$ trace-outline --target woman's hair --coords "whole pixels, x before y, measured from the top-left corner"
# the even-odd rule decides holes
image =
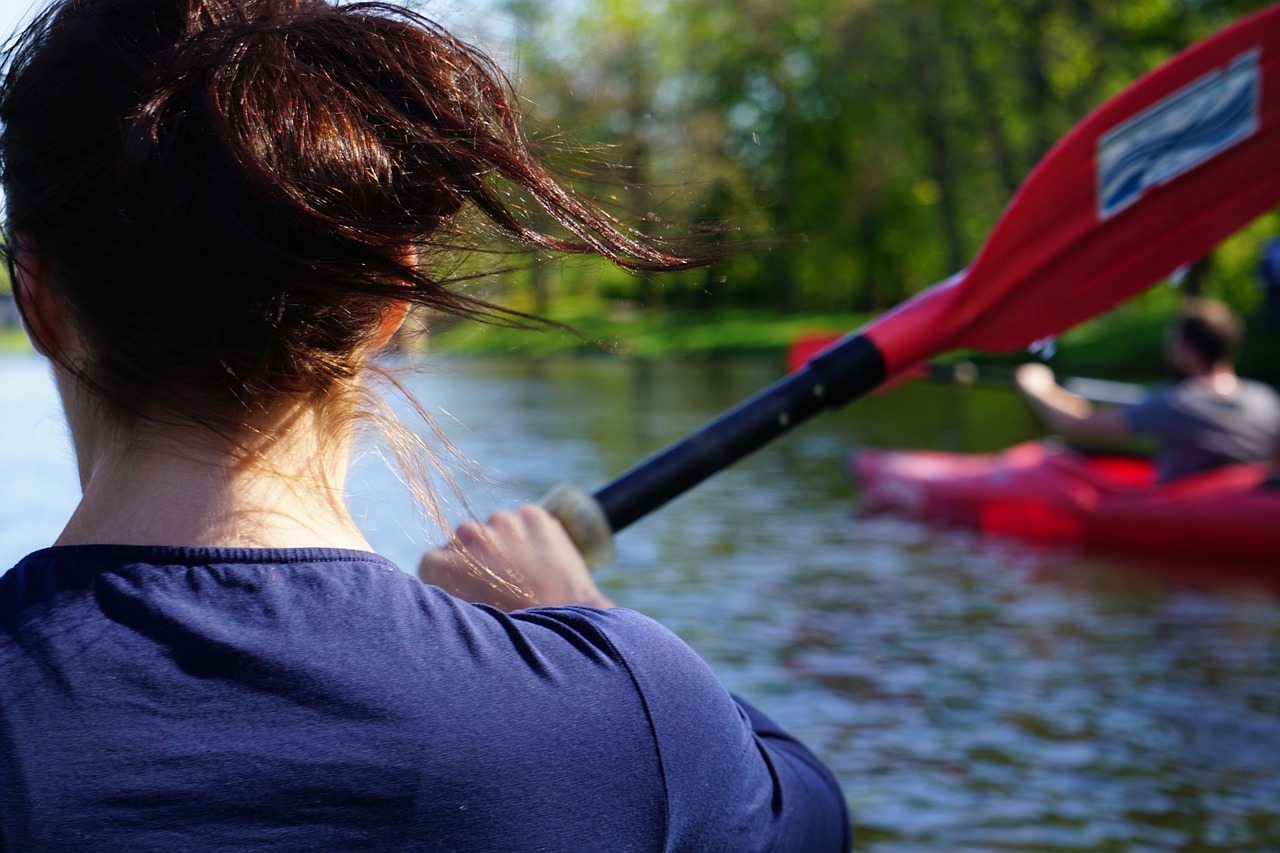
[[[31,251],[68,311],[92,358],[72,368],[113,411],[235,429],[283,402],[320,400],[352,384],[386,318],[410,303],[454,315],[501,321],[511,315],[454,287],[476,273],[467,260],[475,249],[593,253],[636,271],[677,269],[699,263],[637,233],[576,193],[541,164],[522,135],[509,86],[493,62],[414,12],[384,3],[331,4],[322,0],[58,0],[9,47],[0,95],[0,167],[7,207],[6,235],[11,268]]]

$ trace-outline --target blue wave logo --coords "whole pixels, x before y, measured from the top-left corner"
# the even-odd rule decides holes
[[[1152,188],[1164,185],[1256,133],[1260,125],[1260,50],[1254,49],[1235,58],[1225,70],[1215,70],[1104,134],[1098,141],[1097,162],[1099,216],[1103,221],[1136,203]]]

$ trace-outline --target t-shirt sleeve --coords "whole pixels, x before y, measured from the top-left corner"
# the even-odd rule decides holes
[[[843,853],[851,848],[851,831],[848,810],[835,777],[810,750],[759,711],[731,696],[708,666],[690,647],[666,629],[647,619],[648,627],[628,632],[622,653],[643,697],[659,751],[667,791],[669,814],[668,851],[769,851],[805,853]]]
[[[781,803],[794,811],[781,822],[789,821],[809,827],[813,834],[801,833],[794,838],[782,837],[774,850],[849,850],[852,844],[851,821],[843,794],[833,774],[807,747],[784,730],[768,717],[738,697],[733,697],[749,721],[762,753],[771,766],[771,777],[779,789],[787,792],[791,803]],[[793,827],[786,832],[795,832]]]

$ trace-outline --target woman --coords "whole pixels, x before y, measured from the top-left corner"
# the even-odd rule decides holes
[[[15,290],[34,345],[51,361],[75,448],[84,497],[53,547],[28,556],[0,579],[0,836],[6,850],[835,850],[849,847],[847,813],[834,778],[804,747],[728,694],[692,650],[654,623],[605,600],[557,523],[535,506],[460,527],[450,545],[425,556],[418,581],[372,553],[341,500],[347,453],[367,402],[362,379],[412,303],[463,316],[500,317],[500,312],[444,284],[468,275],[475,244],[597,253],[631,269],[674,269],[694,262],[641,239],[560,184],[528,151],[500,76],[484,58],[419,16],[378,4],[333,7],[320,0],[69,0],[45,12],[11,49],[0,95],[0,147]]]

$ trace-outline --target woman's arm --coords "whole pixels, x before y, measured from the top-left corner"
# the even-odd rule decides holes
[[[644,703],[666,790],[668,850],[737,853],[758,850],[793,853],[844,853],[851,845],[851,822],[840,786],[829,769],[803,744],[749,704],[732,697],[703,659],[668,629],[627,610],[583,618],[598,619],[624,662]],[[614,606],[597,588],[583,561],[559,523],[539,506],[526,504],[513,512],[495,512],[485,524],[464,523],[450,544],[426,553],[419,567],[420,578],[460,598],[510,611],[541,605]],[[538,610],[516,618],[535,619]]]

